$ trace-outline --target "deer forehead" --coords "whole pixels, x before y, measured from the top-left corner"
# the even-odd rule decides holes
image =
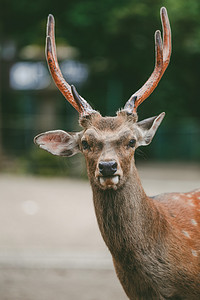
[[[137,138],[138,133],[138,129],[136,124],[132,124],[128,122],[122,118],[121,118],[117,117],[101,117],[98,121],[93,122],[90,127],[86,129],[83,135],[83,138],[85,138],[89,140],[105,142],[123,141],[129,138]]]
[[[121,142],[126,141],[126,140],[131,138],[135,138],[136,134],[134,135],[132,131],[127,129],[128,130],[114,131],[116,132],[108,131],[98,132],[98,131],[94,129],[90,129],[86,131],[83,136],[82,139],[86,139],[85,138],[89,141],[105,143],[105,144],[109,142],[112,143],[117,142]]]

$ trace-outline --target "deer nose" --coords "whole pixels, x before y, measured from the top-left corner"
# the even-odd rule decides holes
[[[100,173],[104,176],[112,176],[117,170],[117,162],[112,160],[113,161],[100,161],[99,164],[99,169]]]

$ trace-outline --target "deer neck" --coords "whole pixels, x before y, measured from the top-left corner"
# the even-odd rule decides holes
[[[94,205],[98,223],[102,235],[105,242],[115,259],[125,257],[127,252],[130,259],[142,259],[139,257],[143,253],[151,252],[153,246],[152,241],[156,240],[156,237],[160,238],[160,230],[162,225],[163,229],[166,226],[165,219],[153,202],[145,193],[142,186],[135,165],[132,169],[131,175],[123,186],[115,191],[116,190],[103,190],[92,183]],[[130,256],[131,252],[134,257]]]

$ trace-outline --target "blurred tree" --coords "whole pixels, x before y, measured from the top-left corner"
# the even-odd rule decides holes
[[[19,48],[31,43],[37,43],[44,44],[44,33],[46,25],[46,18],[49,12],[54,14],[57,22],[56,30],[58,35],[57,42],[61,41],[61,37],[68,43],[80,49],[81,59],[90,63],[93,76],[90,81],[91,89],[85,92],[97,102],[96,106],[105,109],[106,93],[110,80],[116,81],[116,87],[119,81],[122,82],[123,89],[121,102],[122,106],[127,98],[142,85],[153,69],[154,63],[154,41],[153,36],[156,29],[161,28],[159,17],[159,10],[164,2],[160,0],[126,0],[122,1],[116,0],[105,0],[99,1],[91,0],[43,1],[36,0],[31,2],[24,0],[2,0],[0,24],[0,33],[4,40],[14,39]],[[146,111],[153,112],[158,105],[169,111],[170,117],[174,119],[178,114],[182,114],[199,117],[199,113],[196,107],[200,103],[196,101],[199,72],[200,54],[200,2],[196,0],[165,0],[171,22],[173,35],[173,48],[172,61],[166,73],[164,82],[160,84],[160,89],[151,97],[159,100],[153,100]],[[168,106],[164,105],[169,97]],[[102,101],[101,105],[98,100]]]
[[[154,31],[161,28],[159,12],[161,6],[165,5],[168,11],[172,29],[173,45],[171,62],[159,86],[139,110],[140,119],[157,114],[164,110],[167,114],[167,128],[172,131],[177,127],[187,128],[189,122],[199,134],[200,101],[198,99],[198,93],[200,57],[200,0],[168,0],[164,1],[160,0],[103,0],[99,1],[93,0],[57,0],[56,2],[51,0],[36,1],[18,0],[1,0],[0,31],[1,43],[10,40],[14,40],[18,50],[30,43],[44,45],[47,14],[51,13],[55,16],[56,22],[57,43],[66,43],[79,49],[80,55],[79,59],[89,64],[91,72],[89,80],[80,92],[87,100],[92,101],[92,105],[103,114],[109,114],[113,115],[118,108],[123,106],[133,92],[140,88],[150,75],[154,66]],[[200,149],[198,144],[195,149]]]

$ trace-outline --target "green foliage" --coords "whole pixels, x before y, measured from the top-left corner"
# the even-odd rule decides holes
[[[45,151],[41,151],[41,149],[33,147],[28,155],[22,158],[20,163],[18,164],[23,166],[23,170],[20,172],[35,174],[33,175],[48,176],[59,176],[82,177],[82,178],[86,177],[86,170],[84,161],[82,156],[78,155],[74,157],[67,158],[60,157],[56,157]]]
[[[56,28],[58,39],[62,38],[71,45],[77,47],[80,51],[80,58],[90,64],[92,73],[86,92],[97,108],[99,100],[106,95],[106,91],[110,80],[121,80],[123,88],[121,103],[122,106],[129,96],[142,85],[153,70],[154,61],[154,41],[153,36],[155,30],[161,28],[159,17],[159,10],[164,2],[160,0],[126,0],[122,1],[116,0],[104,0],[100,1],[90,0],[44,1],[8,0],[2,0],[0,24],[0,32],[4,39],[15,39],[20,48],[29,43],[39,43],[44,44],[46,18],[49,13],[54,13],[56,20]],[[179,111],[187,116],[199,117],[199,113],[196,107],[199,103],[196,99],[199,73],[200,55],[200,0],[166,0],[164,4],[167,7],[172,27],[173,39],[173,52],[170,66],[166,73],[164,82],[161,82],[159,91],[152,95],[150,114],[158,104],[154,98],[159,99],[159,107],[163,107],[172,119],[178,115],[173,113]]]
[[[166,111],[166,117],[165,126],[171,136],[180,130],[178,120],[184,120],[185,130],[190,127],[190,123],[195,123],[191,134],[195,136],[191,147],[195,149],[193,159],[199,159],[199,130],[200,104],[198,90],[200,71],[200,0],[142,0],[103,0],[99,1],[93,0],[62,0],[52,1],[2,0],[1,5],[0,32],[3,41],[14,40],[19,50],[26,45],[33,43],[44,45],[47,14],[52,13],[56,18],[56,36],[57,44],[61,41],[78,48],[80,55],[79,59],[87,63],[90,68],[90,77],[87,84],[79,91],[92,105],[95,109],[99,110],[104,114],[114,115],[116,110],[124,105],[132,93],[141,87],[153,71],[154,63],[154,31],[161,28],[159,10],[163,5],[167,8],[171,24],[173,41],[171,62],[159,86],[149,98],[138,110],[140,119],[158,114],[162,111]],[[156,150],[152,147],[152,157],[156,154]],[[183,143],[179,142],[181,148]],[[177,158],[181,157],[177,153]]]

